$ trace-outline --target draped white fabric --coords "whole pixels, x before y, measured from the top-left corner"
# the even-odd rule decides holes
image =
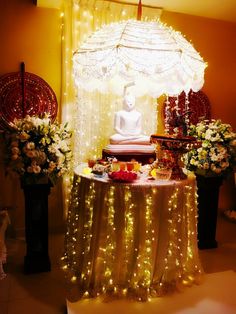
[[[180,94],[184,90],[187,94],[191,89],[196,92],[203,86],[205,63],[199,54],[187,40],[179,33],[159,22],[149,22],[133,20],[129,20],[116,23],[112,23],[95,32],[85,41],[74,55],[75,82],[79,87],[89,91],[97,90],[103,93],[123,94],[123,86],[130,82],[135,82],[135,91],[136,96],[149,95],[153,97],[158,97],[164,93],[172,96]]]
[[[196,187],[195,179],[188,179],[180,181],[148,181],[143,178],[132,184],[114,183],[106,179],[98,179],[83,175],[80,168],[75,174],[72,192],[73,197],[70,205],[65,244],[65,254],[63,260],[68,282],[68,299],[75,301],[82,297],[88,297],[102,295],[109,297],[130,297],[137,300],[145,301],[149,297],[159,296],[199,282],[202,270],[198,255],[196,226],[197,222]]]

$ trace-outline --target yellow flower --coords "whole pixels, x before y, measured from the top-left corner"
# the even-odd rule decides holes
[[[156,178],[156,168],[155,168],[151,170],[150,175],[154,178]]]
[[[30,137],[30,135],[25,132],[23,132],[19,135],[19,139],[22,141],[25,141],[29,139]]]

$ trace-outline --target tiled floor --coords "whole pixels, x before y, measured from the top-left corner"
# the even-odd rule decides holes
[[[63,234],[50,235],[49,244],[49,249],[52,266],[52,272],[30,275],[23,275],[22,268],[25,246],[24,239],[7,239],[8,255],[8,262],[5,268],[8,277],[0,281],[0,314],[62,314],[66,312],[65,288],[63,284],[63,275],[59,268],[59,259],[62,253],[63,247]],[[203,267],[206,273],[212,273],[230,270],[236,271],[236,223],[229,222],[224,218],[220,216],[218,220],[217,236],[219,247],[216,249],[199,251]]]
[[[38,274],[28,275],[23,275],[23,261],[25,253],[25,244],[24,239],[8,239],[7,242],[8,254],[7,265],[4,267],[7,274],[7,277],[0,281],[0,314],[61,314],[66,313],[66,307],[65,292],[63,282],[63,275],[59,267],[59,260],[62,253],[63,245],[63,235],[59,234],[50,236],[49,241],[49,249],[52,268],[51,272],[47,272]]]

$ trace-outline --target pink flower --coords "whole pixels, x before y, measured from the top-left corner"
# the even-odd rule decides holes
[[[15,154],[14,153],[11,157],[11,161],[12,159],[13,161],[18,159],[19,157],[19,155]]]
[[[19,148],[15,146],[14,147],[13,146],[11,150],[13,154],[14,155],[21,153],[20,152]]]
[[[33,167],[33,172],[37,174],[41,172],[41,167],[37,165]]]
[[[26,156],[30,158],[34,158],[35,156],[36,155],[34,150],[30,150],[26,152]]]

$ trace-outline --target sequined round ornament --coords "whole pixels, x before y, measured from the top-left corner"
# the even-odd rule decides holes
[[[176,102],[178,99],[178,106],[179,114],[183,114],[186,110],[190,112],[189,117],[189,124],[197,124],[200,120],[205,119],[210,119],[211,115],[210,108],[210,103],[208,98],[204,92],[200,90],[200,91],[196,92],[190,91],[187,97],[184,91],[178,97],[169,97],[164,103],[163,112],[164,114],[165,128],[169,128],[170,134],[172,133],[171,126],[168,126],[172,120],[176,118]]]
[[[47,82],[38,76],[34,74],[25,71],[22,80],[22,73],[18,72],[13,72],[4,75],[0,77],[0,129],[6,129],[9,127],[9,123],[12,122],[15,118],[20,119],[27,115],[31,116],[46,113],[50,114],[51,121],[54,121],[56,117],[57,113],[58,106],[56,96],[54,92]]]

